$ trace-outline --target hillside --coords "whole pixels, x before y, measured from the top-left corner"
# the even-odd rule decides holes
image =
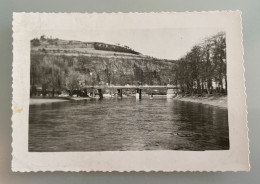
[[[31,85],[36,86],[42,86],[42,88],[53,89],[60,91],[66,89],[74,89],[86,85],[130,85],[135,84],[164,85],[169,83],[172,75],[172,68],[175,61],[163,60],[144,55],[126,46],[113,45],[99,42],[91,42],[69,41],[57,39],[50,39],[42,38],[31,40]]]

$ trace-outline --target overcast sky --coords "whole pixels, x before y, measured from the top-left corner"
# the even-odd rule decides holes
[[[186,54],[195,44],[200,42],[206,37],[213,35],[223,30],[216,28],[175,28],[157,28],[153,29],[129,29],[121,30],[123,29],[103,30],[98,29],[72,30],[50,30],[38,31],[34,36],[39,38],[41,35],[45,35],[48,37],[63,39],[68,40],[75,40],[88,42],[103,42],[111,44],[115,44],[126,45],[135,50],[143,54],[163,59],[178,59]]]

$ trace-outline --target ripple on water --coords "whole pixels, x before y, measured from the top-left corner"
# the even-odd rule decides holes
[[[31,105],[29,112],[29,151],[36,152],[82,151],[114,151],[137,150],[192,150],[196,151],[205,150],[224,150],[229,149],[228,114],[227,109],[220,108],[201,104],[162,99],[143,99],[137,102],[135,98],[124,98],[121,100],[111,99],[83,101],[71,101],[56,103],[45,105]]]

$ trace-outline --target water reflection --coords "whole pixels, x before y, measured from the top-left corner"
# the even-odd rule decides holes
[[[29,151],[100,151],[131,150],[218,150],[229,149],[228,116],[227,109],[200,104],[162,99],[143,99],[137,102],[135,98],[123,98],[122,100],[106,99],[101,101],[97,100],[83,101],[72,101],[38,105],[31,105],[29,115]]]

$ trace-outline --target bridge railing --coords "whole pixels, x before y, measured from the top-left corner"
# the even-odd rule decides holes
[[[163,88],[170,89],[177,89],[179,88],[174,85],[162,85],[164,86],[160,85],[127,85],[123,86],[113,85],[108,86],[104,85],[97,85],[93,86],[83,86],[83,88],[88,88],[103,89],[103,88],[110,89],[152,89],[150,88],[155,89],[159,89]]]

